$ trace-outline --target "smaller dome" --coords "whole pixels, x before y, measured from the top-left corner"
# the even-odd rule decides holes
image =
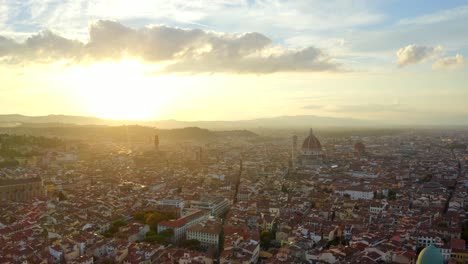
[[[354,146],[354,150],[358,152],[364,152],[365,150],[365,145],[360,141],[358,142],[356,142]]]
[[[416,264],[443,264],[444,262],[443,256],[440,249],[436,247],[432,244],[430,244],[430,245],[422,250],[419,255]]]
[[[302,149],[305,150],[322,150],[322,147],[320,142],[315,136],[313,133],[312,129],[310,129],[310,131],[309,135],[304,141],[302,145]]]

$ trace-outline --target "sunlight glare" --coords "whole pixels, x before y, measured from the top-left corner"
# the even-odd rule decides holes
[[[103,118],[126,120],[142,120],[154,118],[161,115],[173,97],[174,91],[170,86],[171,80],[171,76],[148,76],[144,74],[149,70],[145,66],[138,61],[126,59],[117,63],[111,62],[96,63],[88,66],[84,70],[80,71],[82,76],[78,78],[80,92],[83,99],[91,114]]]

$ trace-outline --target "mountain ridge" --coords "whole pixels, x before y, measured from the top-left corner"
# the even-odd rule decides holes
[[[228,129],[251,128],[280,128],[284,127],[297,128],[304,128],[312,126],[375,126],[380,125],[376,122],[361,119],[347,118],[329,117],[310,115],[283,116],[229,121],[221,120],[205,121],[207,120],[191,121],[184,121],[172,119],[147,121],[123,120],[116,120],[85,116],[62,115],[31,116],[16,114],[9,114],[7,115],[0,115],[0,126],[27,126],[28,124],[32,126],[37,126],[37,124],[72,125],[108,125],[112,126],[119,125],[139,125],[152,126],[163,129],[191,127],[198,127],[212,129]]]

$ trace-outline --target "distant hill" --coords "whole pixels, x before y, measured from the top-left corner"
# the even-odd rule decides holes
[[[61,124],[90,125],[108,125],[112,126],[125,125],[137,125],[152,126],[163,129],[167,129],[191,127],[197,127],[211,129],[236,129],[267,128],[302,128],[326,126],[348,127],[371,126],[375,126],[379,123],[359,119],[345,118],[325,117],[309,115],[289,116],[232,121],[186,121],[170,120],[148,121],[109,120],[92,117],[73,116],[61,115],[35,116],[14,115],[0,115],[0,127],[8,127],[21,125],[31,127],[41,127],[56,126],[61,126]]]
[[[58,115],[36,116],[28,116],[16,114],[12,114],[8,115],[0,115],[0,125],[5,123],[14,124],[12,123],[21,124],[65,124],[88,125],[110,125],[114,124],[117,125],[121,122],[116,122],[112,120],[107,120],[94,117],[75,116],[65,115]]]
[[[268,128],[301,128],[339,126],[337,127],[350,126],[354,127],[361,126],[373,126],[377,125],[375,122],[357,119],[346,118],[324,117],[309,115],[301,115],[297,116],[286,116],[267,118],[262,118],[249,120],[229,121],[198,121],[188,122],[172,120],[164,121],[155,121],[153,124],[158,127],[184,127],[188,125],[201,127],[221,129],[236,128],[261,128],[259,127]]]

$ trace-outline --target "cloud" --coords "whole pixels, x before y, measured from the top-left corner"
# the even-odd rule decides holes
[[[269,73],[287,71],[309,72],[320,71],[337,71],[340,66],[321,50],[312,46],[298,50],[292,50],[273,45],[271,39],[259,33],[230,34],[194,29],[185,29],[160,25],[134,29],[113,21],[101,20],[91,25],[89,31],[89,42],[85,43],[65,38],[50,31],[45,31],[31,36],[22,43],[0,36],[0,60],[12,62],[52,62],[56,60],[67,59],[75,62],[107,60],[119,60],[126,57],[133,57],[151,64],[164,63],[168,65],[162,72],[225,72],[248,73]]]
[[[234,47],[230,47],[223,44],[212,49],[197,56],[187,56],[184,60],[168,66],[164,71],[169,72],[222,72],[251,73],[297,72],[338,71],[338,66],[319,49],[312,47],[297,51],[285,51],[278,54],[271,54],[264,56],[260,54],[252,53],[246,53],[243,55],[241,51]],[[263,50],[257,50],[258,53]],[[268,48],[264,51],[268,52]]]
[[[7,37],[0,36],[0,57],[2,57],[15,53],[19,48],[21,46],[11,39],[5,38]]]
[[[448,21],[453,20],[462,19],[466,19],[468,16],[468,5],[462,5],[464,6],[459,6],[455,8],[440,11],[433,13],[420,16],[411,18],[407,18],[400,20],[398,24],[403,25],[423,25],[434,24]]]
[[[22,52],[26,52],[26,56],[34,57],[36,60],[49,62],[48,61],[60,59],[65,58],[70,58],[79,57],[83,47],[83,44],[77,41],[67,39],[63,37],[59,36],[55,34],[50,31],[44,31],[30,37],[29,37],[23,45],[23,49]]]
[[[9,8],[8,5],[2,2],[0,2],[0,29],[4,23],[5,25],[5,23],[8,19]]]
[[[405,47],[401,48],[397,51],[398,63],[399,66],[402,67],[412,64],[418,63],[426,60],[432,58],[441,52],[441,46],[435,47],[420,46],[413,44]]]
[[[465,59],[464,59],[463,55],[457,53],[455,57],[447,57],[438,59],[432,66],[432,68],[437,70],[442,69],[442,70],[447,69],[451,70],[463,68],[466,63]]]
[[[25,43],[18,43],[11,39],[0,36],[0,61],[6,61],[10,63],[21,63],[35,61],[33,62],[47,63],[63,59],[71,59],[79,57],[83,49],[84,45],[77,41],[67,39],[57,35],[49,31],[44,31],[26,39]]]
[[[384,15],[377,9],[377,5],[368,0],[356,0],[351,2],[344,0],[332,0],[328,1],[314,0],[291,0],[287,1],[279,0],[199,0],[195,1],[177,0],[158,0],[148,1],[144,0],[122,1],[96,0],[55,1],[33,0],[23,1],[1,0],[0,5],[0,20],[4,15],[10,19],[4,23],[17,25],[35,28],[51,28],[72,35],[76,35],[76,31],[96,19],[116,19],[120,21],[130,21],[141,26],[141,21],[166,24],[187,25],[205,24],[209,27],[216,26],[217,30],[232,32],[243,32],[247,29],[267,33],[271,35],[288,34],[304,30],[326,31],[347,29],[356,26],[363,26],[380,22],[384,19]],[[3,6],[5,11],[1,10]]]

